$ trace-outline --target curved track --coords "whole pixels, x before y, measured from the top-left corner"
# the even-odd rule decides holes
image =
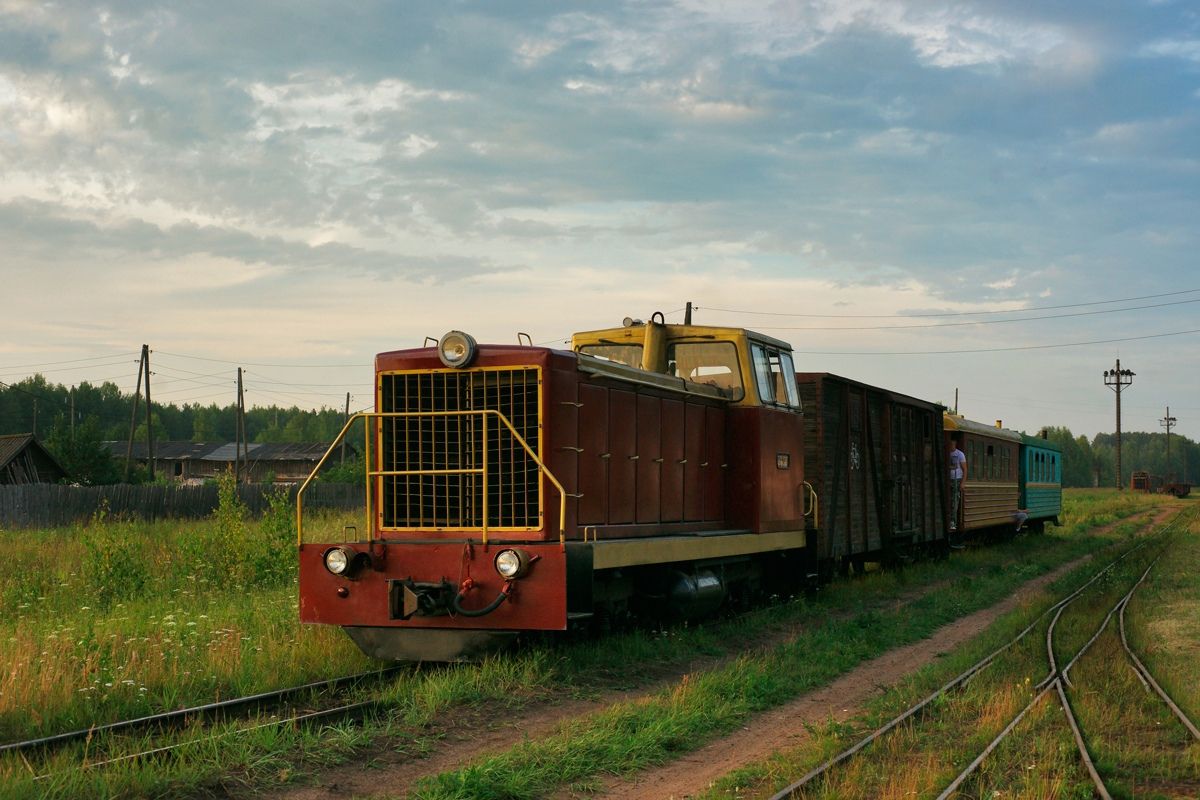
[[[1098,796],[1107,800],[1111,797],[1089,753],[1066,691],[1071,685],[1067,672],[1099,637],[1114,615],[1119,615],[1123,645],[1143,683],[1154,688],[1193,736],[1200,740],[1200,731],[1158,685],[1145,667],[1128,646],[1124,633],[1124,610],[1138,588],[1146,578],[1167,545],[1163,546],[1139,579],[1111,609],[1094,635],[1062,669],[1058,668],[1054,653],[1054,633],[1056,624],[1068,606],[1120,562],[1153,541],[1169,537],[1180,525],[1183,518],[1181,513],[1153,536],[1136,544],[1095,574],[1081,586],[1045,610],[1014,638],[923,699],[836,756],[815,768],[773,796],[771,800],[803,797],[804,789],[835,767],[858,755],[872,743],[922,711],[932,703],[952,690],[966,684],[973,677],[992,664],[999,656],[1029,635],[1050,613],[1055,612],[1046,634],[1049,674],[1035,686],[1037,694],[960,774],[938,796],[938,800],[949,798],[1019,724],[1026,715],[1051,691],[1055,691],[1064,710],[1083,763],[1091,778]]]

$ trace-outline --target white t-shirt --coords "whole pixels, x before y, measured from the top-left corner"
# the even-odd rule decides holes
[[[956,448],[950,452],[949,456],[950,470],[950,478],[954,480],[960,480],[964,477],[963,472],[963,467],[966,462],[965,454]]]

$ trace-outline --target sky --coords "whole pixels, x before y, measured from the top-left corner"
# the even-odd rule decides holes
[[[1179,433],[1200,440],[1200,10],[1191,2],[987,2],[502,2],[0,3],[0,381],[12,383],[38,371],[55,384],[110,380],[132,393],[141,344],[150,345],[155,401],[233,404],[237,366],[246,369],[247,404],[313,407],[370,407],[373,356],[461,328],[483,342],[562,344],[573,333],[662,312],[675,323],[692,301],[695,322],[749,327],[793,343],[798,370],[827,371],[948,405],[975,419],[1030,431],[1056,424],[1088,436],[1114,429],[1114,397],[1102,374],[1116,363],[1137,373],[1122,395],[1122,429],[1159,431],[1168,405]]]

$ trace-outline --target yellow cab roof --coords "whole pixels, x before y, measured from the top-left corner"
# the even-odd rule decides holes
[[[759,343],[790,354],[790,344],[766,335],[742,328],[714,326],[650,323],[630,320],[630,325],[575,333],[572,337],[572,349],[576,351],[595,345],[629,345],[644,348],[642,365],[631,367],[607,362],[589,363],[586,369],[590,371],[617,374],[626,379],[690,392],[711,393],[732,400],[734,405],[759,405],[749,351],[749,342]],[[674,342],[705,342],[730,342],[739,353],[738,367],[741,395],[733,397],[707,386],[664,373],[666,346]]]
[[[635,322],[633,325],[579,332],[572,334],[572,349],[591,344],[612,344],[637,343],[643,341],[646,325],[654,325],[662,329],[666,337],[671,340],[684,339],[707,339],[736,342],[747,339],[766,344],[790,353],[793,347],[788,343],[761,333],[742,328],[711,326]]]

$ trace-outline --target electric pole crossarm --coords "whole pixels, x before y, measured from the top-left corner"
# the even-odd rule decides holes
[[[1166,429],[1166,466],[1167,480],[1173,483],[1176,479],[1176,475],[1171,471],[1170,445],[1171,429],[1176,425],[1177,421],[1176,417],[1171,416],[1169,406],[1166,406],[1166,415],[1159,421],[1161,426]]]
[[[1104,383],[1115,391],[1116,399],[1116,486],[1119,490],[1124,488],[1122,466],[1121,417],[1121,393],[1124,388],[1132,384],[1135,373],[1128,369],[1122,369],[1118,358],[1114,369],[1104,371]]]

